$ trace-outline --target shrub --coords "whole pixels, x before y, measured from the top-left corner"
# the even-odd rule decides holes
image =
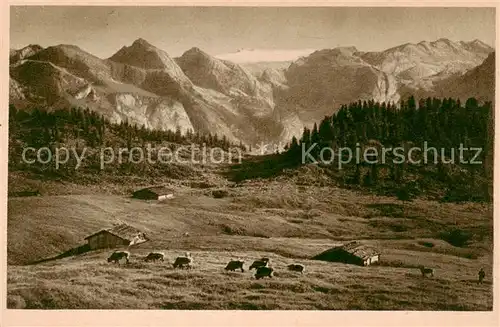
[[[441,238],[450,244],[457,247],[463,247],[467,246],[468,241],[471,239],[472,235],[470,232],[465,231],[458,229],[453,229],[453,230],[445,232],[441,234]]]
[[[215,198],[222,198],[227,197],[229,193],[227,192],[229,191],[223,190],[216,190],[212,191],[212,196]]]
[[[404,232],[408,230],[407,227],[399,224],[390,224],[389,227],[392,231],[397,232]]]
[[[419,240],[418,244],[426,247],[430,248],[434,247],[434,244],[432,242],[420,241]]]
[[[223,224],[220,226],[223,233],[229,235],[245,235],[245,231],[237,227],[232,227],[228,225],[224,224]]]

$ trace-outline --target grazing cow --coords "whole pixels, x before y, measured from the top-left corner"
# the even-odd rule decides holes
[[[244,262],[239,260],[233,260],[229,262],[225,268],[225,270],[234,271],[237,269],[241,269],[241,272],[244,272],[244,267],[243,269]]]
[[[259,260],[254,261],[250,267],[249,266],[249,270],[252,270],[254,268],[264,267],[268,266],[269,260],[269,258],[262,258]]]
[[[305,269],[305,266],[301,264],[291,264],[287,266],[289,271],[294,271],[298,272],[303,273]]]
[[[151,261],[164,261],[165,254],[162,252],[151,252],[145,257],[144,261],[148,262]]]
[[[111,256],[106,260],[109,262],[119,263],[120,260],[124,258],[126,259],[126,263],[129,264],[130,252],[126,251],[116,251],[111,254]]]
[[[257,280],[261,278],[267,277],[272,278],[273,270],[273,268],[262,266],[256,269],[255,277]]]
[[[422,277],[426,277],[424,276],[429,275],[433,277],[434,277],[433,270],[434,269],[428,268],[424,268],[424,266],[420,266],[420,270],[422,274]]]
[[[483,268],[482,267],[478,273],[478,283],[482,283],[485,277],[485,273]]]
[[[186,268],[190,269],[192,268],[193,260],[190,253],[186,253],[185,256],[177,257],[174,263],[173,262],[173,267],[175,268],[179,267],[180,268]]]

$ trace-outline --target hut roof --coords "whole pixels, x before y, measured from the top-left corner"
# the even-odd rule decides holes
[[[101,230],[93,234],[86,237],[85,240],[91,237],[103,232],[107,232],[112,234],[125,240],[127,240],[132,241],[137,235],[142,234],[143,234],[143,232],[129,225],[125,224],[121,224],[115,226],[111,228]]]
[[[159,185],[161,186],[152,186],[140,189],[134,192],[134,193],[148,191],[152,192],[158,195],[162,195],[173,194],[173,189],[163,186]]]
[[[380,254],[380,252],[374,248],[354,241],[343,245],[338,247],[337,248],[345,251],[357,257],[364,259]]]

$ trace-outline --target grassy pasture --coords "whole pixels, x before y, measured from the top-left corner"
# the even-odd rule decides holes
[[[101,188],[80,186],[78,193],[66,192],[72,186],[51,184],[51,194],[38,197],[11,197],[8,202],[8,304],[10,308],[82,308],[245,309],[289,309],[336,310],[355,309],[378,310],[492,310],[492,266],[493,229],[492,206],[483,204],[450,204],[420,199],[404,204],[392,198],[364,194],[338,188],[298,184],[281,180],[267,181],[253,180],[227,186],[212,179],[214,186],[196,187],[196,183],[175,185],[175,199],[164,202],[134,200],[127,195],[128,185],[103,184]],[[145,231],[152,240],[131,249],[132,259],[130,265],[113,265],[106,262],[109,251],[99,251],[31,265],[26,264],[54,256],[83,244],[83,237],[119,221],[125,222]],[[313,255],[348,240],[358,240],[376,247],[382,252],[380,265],[365,267],[309,260]],[[247,269],[251,261],[262,256],[269,256],[277,274],[273,279],[255,280],[250,272],[226,272],[222,269],[230,259],[245,259]],[[174,270],[171,265],[175,257],[186,251],[193,253],[196,265],[194,270]],[[142,259],[151,249],[167,252],[167,263],[144,263]],[[451,245],[444,237],[454,230],[463,231],[467,236],[467,243],[461,247]],[[306,265],[306,274],[302,275],[285,270],[288,263],[302,263]],[[416,267],[421,264],[435,269],[435,278],[422,278]],[[487,275],[485,283],[477,284],[477,272],[483,266]],[[222,188],[227,191],[222,198],[214,198],[212,191]]]

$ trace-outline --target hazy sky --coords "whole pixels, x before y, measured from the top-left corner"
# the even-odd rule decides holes
[[[495,42],[495,9],[489,8],[287,8],[196,7],[99,7],[25,6],[11,8],[11,25],[10,36],[11,48],[20,48],[31,43],[37,43],[45,47],[58,44],[74,44],[102,58],[108,57],[125,45],[129,45],[140,36],[176,57],[195,45],[213,55],[230,52],[240,48],[287,49],[318,49],[354,45],[361,51],[380,50],[408,42],[415,43],[424,40],[432,41],[444,37],[456,41],[469,41],[477,38],[493,46]]]

